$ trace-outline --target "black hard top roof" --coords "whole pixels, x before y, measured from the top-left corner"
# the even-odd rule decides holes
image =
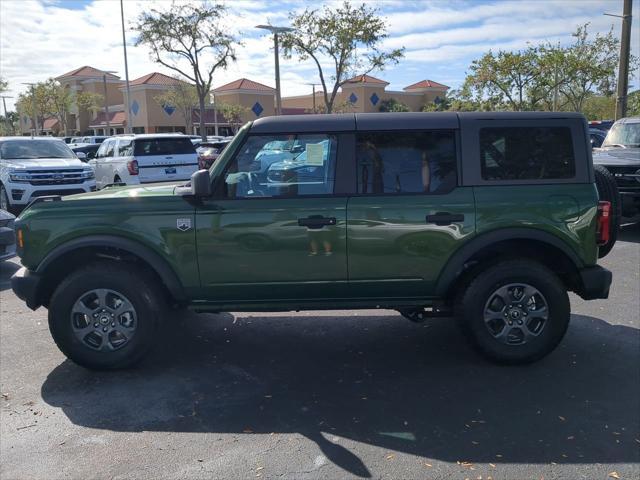
[[[398,113],[362,113],[290,115],[265,117],[255,120],[251,128],[251,133],[289,133],[304,132],[308,133],[323,132],[335,132],[359,130],[411,130],[434,129],[457,129],[461,120],[514,119],[526,120],[549,119],[585,118],[580,113],[568,112],[400,112]]]

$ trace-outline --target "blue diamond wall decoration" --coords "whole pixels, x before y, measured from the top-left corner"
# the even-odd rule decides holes
[[[133,114],[136,116],[140,109],[140,107],[137,101],[135,100],[134,100],[131,105],[131,109]]]
[[[352,103],[353,104],[357,102],[358,98],[355,94],[356,93],[351,93],[351,94],[348,99],[350,103]]]
[[[170,105],[165,105],[164,104],[163,109],[169,116],[173,114],[176,109],[176,108]]]
[[[256,116],[260,116],[261,114],[264,110],[262,106],[259,102],[256,102],[251,109]]]
[[[379,98],[376,93],[373,93],[370,98],[371,103],[375,106],[379,102]]]

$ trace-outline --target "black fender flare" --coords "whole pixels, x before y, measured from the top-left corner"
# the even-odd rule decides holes
[[[162,281],[174,299],[179,302],[186,301],[186,296],[182,284],[172,267],[157,253],[137,241],[119,236],[109,235],[91,235],[70,240],[59,245],[49,252],[39,264],[36,270],[37,274],[44,275],[47,269],[52,263],[63,255],[79,248],[94,247],[110,247],[125,251],[138,257],[149,265]]]
[[[545,231],[532,228],[505,228],[484,233],[473,238],[454,253],[438,278],[436,285],[436,295],[445,296],[460,274],[464,269],[467,262],[477,253],[485,248],[502,241],[515,240],[531,240],[544,243],[561,251],[575,265],[576,269],[584,268],[584,263],[574,250],[565,242],[556,236]]]

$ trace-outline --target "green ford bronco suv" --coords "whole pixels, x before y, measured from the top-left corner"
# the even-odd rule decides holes
[[[59,348],[76,363],[91,368],[117,368],[132,365],[154,345],[162,325],[173,321],[170,308],[185,307],[199,312],[328,309],[393,308],[415,322],[433,316],[454,316],[474,346],[488,358],[503,363],[526,363],[542,358],[557,346],[569,325],[570,309],[568,290],[586,299],[607,298],[612,274],[597,264],[600,246],[608,242],[610,205],[598,199],[586,121],[579,113],[524,113],[406,113],[284,116],[260,119],[244,126],[210,169],[196,172],[189,183],[104,188],[96,193],[38,199],[16,221],[18,252],[24,266],[12,279],[13,290],[32,310],[44,305],[49,311],[49,328]]]

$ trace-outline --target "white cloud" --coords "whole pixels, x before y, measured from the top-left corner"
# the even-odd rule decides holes
[[[528,40],[572,41],[570,35],[579,23],[591,22],[591,31],[605,31],[613,24],[617,35],[621,27],[618,19],[602,16],[603,12],[619,13],[621,1],[583,0],[494,1],[489,3],[455,0],[442,2],[388,0],[374,3],[390,21],[389,37],[385,42],[385,48],[407,47],[406,58],[378,75],[392,82],[390,88],[397,89],[426,77],[454,86],[460,83],[471,60],[490,48],[514,49],[524,47]],[[107,70],[115,70],[124,79],[124,67],[119,2],[114,0],[93,0],[80,9],[72,9],[62,0],[0,0],[0,75],[10,82],[11,95],[15,97],[27,88],[20,83],[41,81],[85,65]],[[242,37],[243,46],[237,49],[238,61],[225,71],[215,72],[214,87],[242,77],[247,77],[268,85],[274,86],[273,44],[271,36],[255,28],[256,24],[267,23],[287,25],[289,11],[321,7],[322,3],[292,1],[275,3],[267,0],[245,0],[228,3],[229,11],[228,28]],[[165,0],[125,0],[124,4],[127,26],[129,72],[131,80],[155,70],[170,74],[168,69],[151,61],[146,48],[133,46],[134,36],[129,27],[139,14],[152,8],[165,8],[170,4]],[[285,95],[307,94],[311,88],[305,83],[318,82],[318,74],[313,62],[301,62],[295,59],[281,59],[282,87]],[[633,23],[632,52],[638,55],[640,21]],[[634,11],[640,11],[640,1],[634,0]]]

